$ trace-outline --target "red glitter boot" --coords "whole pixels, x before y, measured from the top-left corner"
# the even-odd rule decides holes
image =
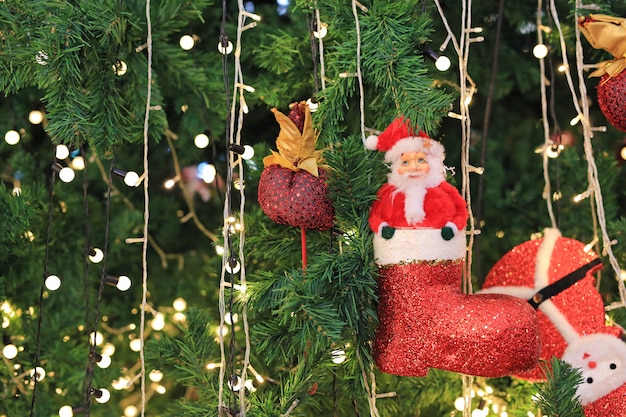
[[[514,374],[537,366],[541,349],[540,333],[535,310],[524,300],[503,294],[464,294],[461,289],[462,272],[464,265],[464,259],[447,259],[419,260],[410,262],[388,263],[381,266],[378,279],[379,303],[378,311],[380,323],[374,343],[374,358],[380,370],[387,373],[403,376],[426,376],[430,367],[466,374],[487,377],[498,377]],[[381,253],[381,245],[387,245],[397,238],[387,240],[374,238],[375,252]],[[406,231],[402,233],[425,233],[419,230]],[[416,237],[414,247],[420,246],[421,240]]]

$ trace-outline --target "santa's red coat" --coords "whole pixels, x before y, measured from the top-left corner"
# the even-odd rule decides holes
[[[468,216],[465,200],[461,196],[456,188],[443,180],[437,187],[428,188],[424,200],[424,207],[425,216],[423,220],[418,223],[410,224],[405,217],[405,193],[397,191],[396,187],[388,183],[384,184],[377,193],[377,200],[373,203],[369,218],[369,225],[374,233],[378,233],[381,223],[385,222],[392,228],[443,228],[449,222],[455,223],[459,231],[465,229]]]

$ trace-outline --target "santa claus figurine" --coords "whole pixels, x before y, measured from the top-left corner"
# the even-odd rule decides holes
[[[512,296],[499,294],[471,295],[463,293],[461,285],[466,247],[465,229],[468,215],[465,201],[454,187],[445,181],[444,147],[421,132],[415,133],[407,119],[397,118],[381,135],[368,137],[365,144],[368,149],[383,151],[391,169],[387,183],[381,187],[371,208],[369,223],[374,234],[373,241],[375,261],[379,268],[378,280],[379,302],[378,313],[380,322],[373,347],[376,364],[383,372],[406,376],[425,376],[431,367],[477,376],[498,377],[533,368],[537,365],[541,348],[539,325],[533,308],[525,301]]]

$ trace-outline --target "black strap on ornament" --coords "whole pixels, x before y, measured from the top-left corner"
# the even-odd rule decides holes
[[[546,300],[557,295],[570,287],[585,277],[588,271],[601,264],[600,258],[597,258],[561,278],[557,281],[545,287],[536,293],[529,299],[527,301],[534,309],[538,309],[539,305]]]

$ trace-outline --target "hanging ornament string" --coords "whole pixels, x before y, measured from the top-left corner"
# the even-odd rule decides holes
[[[146,381],[144,345],[145,316],[147,303],[147,284],[148,272],[147,259],[149,218],[150,214],[149,209],[149,174],[148,151],[149,151],[148,140],[150,112],[152,109],[151,103],[152,83],[152,56],[153,52],[152,43],[151,7],[150,0],[146,0],[145,10],[146,14],[147,34],[147,94],[144,121],[143,136],[143,159],[144,177],[143,181],[144,189],[144,219],[142,249],[142,296],[140,322],[140,337],[141,343],[140,347],[141,377],[141,417],[145,416],[146,394]]]
[[[542,157],[544,184],[543,196],[546,201],[548,213],[550,218],[552,228],[557,228],[557,223],[554,215],[552,203],[551,188],[549,173],[549,160],[548,153],[551,148],[552,144],[550,137],[550,129],[548,117],[547,89],[545,71],[545,56],[539,57],[540,71],[541,104],[542,108],[542,118],[544,133],[544,144],[542,148]],[[542,19],[541,18],[543,10],[542,0],[538,0],[537,7],[536,23],[537,29],[537,39],[538,45],[543,45]]]
[[[101,271],[100,282],[96,300],[95,313],[92,324],[92,329],[88,331],[90,346],[89,358],[86,376],[85,402],[86,407],[85,416],[90,417],[91,396],[96,392],[93,386],[93,372],[95,364],[97,342],[96,338],[101,308],[103,291],[105,282],[107,259],[107,255],[109,243],[110,207],[110,201],[112,185],[112,174],[115,164],[115,158],[111,163],[109,174],[106,197],[105,208],[105,237],[103,249],[102,267]],[[86,177],[86,171],[83,175]]]
[[[243,92],[254,92],[254,88],[244,83],[241,65],[241,39],[243,31],[257,24],[244,25],[248,17],[258,21],[260,17],[246,11],[242,0],[238,0],[238,19],[236,43],[234,50],[234,78],[232,100],[228,100],[228,64],[225,53],[223,59],[224,80],[227,98],[227,104],[230,108],[230,114],[227,123],[228,127],[226,132],[229,152],[227,156],[227,173],[224,212],[224,228],[225,249],[222,261],[222,270],[220,282],[220,329],[224,326],[226,314],[225,287],[230,287],[230,297],[228,305],[231,322],[231,335],[228,362],[226,358],[222,333],[220,331],[220,345],[221,357],[219,399],[219,416],[223,415],[223,384],[226,371],[230,371],[229,380],[231,395],[238,389],[239,405],[237,410],[231,405],[233,413],[245,417],[246,413],[244,384],[247,377],[247,370],[250,365],[250,340],[247,314],[246,283],[244,255],[245,237],[245,224],[244,220],[245,206],[244,167],[242,155],[236,155],[236,149],[241,147],[241,133],[243,126],[244,116],[248,109]],[[241,301],[242,317],[245,339],[244,358],[240,376],[234,368],[235,339],[232,309],[236,287],[241,291]],[[238,165],[240,206],[239,215],[239,223],[241,227],[233,229],[229,221],[232,215],[232,202],[233,170]],[[228,49],[230,43],[225,33],[226,3],[224,0],[223,7],[222,31],[220,42],[224,52]],[[232,235],[239,232],[238,254],[236,256]],[[240,280],[239,286],[235,286],[235,277],[238,273]],[[227,271],[230,279],[227,283],[225,278]]]
[[[589,105],[584,73],[584,59],[579,29],[576,24],[576,51],[577,73],[579,82],[580,98],[576,92],[573,80],[569,70],[564,71],[571,94],[574,107],[577,112],[577,117],[583,125],[584,149],[588,167],[589,190],[593,195],[598,221],[602,234],[603,244],[603,252],[607,255],[617,281],[621,301],[606,308],[609,310],[626,306],[626,287],[620,276],[620,267],[611,247],[614,243],[610,238],[606,229],[606,220],[596,164],[591,141],[594,130],[591,126],[589,116]],[[558,30],[564,68],[569,69],[566,46],[562,29],[554,0],[550,0],[551,15]],[[576,4],[576,10],[584,8],[582,3],[578,0]],[[580,18],[577,11],[574,18]]]
[[[588,162],[588,177],[590,181],[590,185],[594,190],[595,203],[598,222],[601,229],[603,241],[603,250],[608,257],[611,266],[614,272],[617,283],[620,296],[620,302],[607,307],[607,311],[617,308],[626,307],[626,284],[621,278],[621,269],[615,256],[612,250],[613,241],[608,235],[606,228],[606,220],[599,181],[597,168],[595,162],[591,140],[593,136],[593,131],[589,123],[589,108],[588,97],[585,80],[583,72],[584,64],[584,58],[581,37],[580,27],[576,23],[575,27],[576,41],[576,52],[580,97],[584,110],[583,116],[584,136],[584,147],[586,158]],[[583,5],[581,0],[577,0],[575,18],[578,23],[580,16],[578,10],[582,9]]]
[[[471,280],[472,258],[472,253],[475,231],[474,217],[472,212],[469,173],[478,171],[469,164],[469,152],[471,144],[471,119],[469,109],[469,105],[476,90],[476,86],[468,72],[468,66],[469,52],[471,43],[483,41],[482,37],[471,38],[471,35],[477,31],[472,28],[472,21],[471,17],[472,5],[471,0],[463,0],[462,5],[461,34],[459,42],[449,25],[439,1],[434,1],[448,34],[445,42],[451,40],[458,57],[459,64],[460,94],[460,115],[448,114],[452,117],[460,119],[462,131],[461,165],[462,175],[462,195],[466,201],[469,217],[468,241],[465,267],[463,271],[463,288],[465,293],[469,294],[473,292]],[[471,392],[473,384],[473,376],[462,375],[464,404],[463,417],[471,417]]]
[[[35,371],[33,374],[33,383],[31,403],[29,417],[34,417],[34,412],[35,408],[38,378],[38,374],[37,370],[40,364],[41,344],[41,329],[44,313],[44,292],[46,275],[48,274],[48,263],[49,259],[51,227],[53,218],[53,207],[54,187],[56,179],[56,172],[52,170],[50,186],[50,191],[48,205],[48,216],[45,241],[44,266],[43,281],[41,285],[39,300],[39,311],[37,323],[36,340],[35,355],[33,361],[33,368]]]
[[[319,54],[320,64],[320,81],[322,90],[326,89],[325,88],[325,72],[324,55],[323,34],[323,30],[322,23],[320,19],[320,14],[319,9],[316,1],[315,6],[315,15],[316,29],[317,33]]]

